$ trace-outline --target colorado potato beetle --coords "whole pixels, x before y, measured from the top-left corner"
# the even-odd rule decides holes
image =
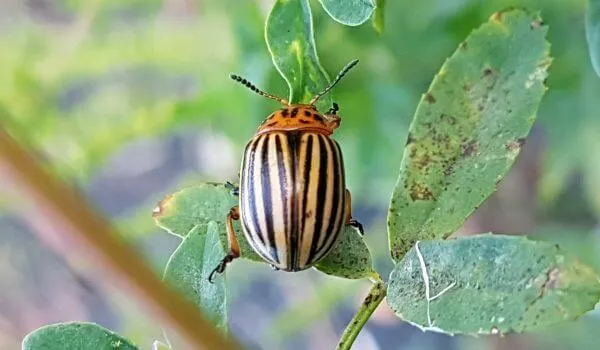
[[[345,224],[357,227],[362,234],[362,225],[351,217],[351,193],[346,189],[344,164],[341,150],[338,144],[331,136],[341,121],[336,102],[325,115],[317,110],[315,103],[335,86],[348,71],[357,64],[359,60],[354,60],[344,67],[329,86],[313,97],[309,104],[291,104],[285,99],[264,92],[242,77],[231,75],[232,79],[244,85],[259,95],[278,101],[284,106],[267,117],[259,127],[255,135],[246,145],[241,164],[239,188],[230,185],[239,199],[239,205],[232,207],[226,221],[228,235],[229,251],[209,277],[210,282],[216,273],[222,273],[228,264],[240,255],[240,249],[234,233],[233,220],[239,220],[245,237],[254,251],[275,269],[287,271],[299,271],[309,268],[324,258],[336,244]]]

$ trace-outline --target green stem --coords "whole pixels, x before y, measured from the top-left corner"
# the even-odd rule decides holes
[[[339,350],[349,350],[360,332],[375,310],[387,295],[387,288],[384,282],[383,282],[379,276],[375,281],[371,289],[357,312],[344,331],[336,349]]]

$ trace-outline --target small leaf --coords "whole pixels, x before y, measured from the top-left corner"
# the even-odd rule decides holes
[[[534,122],[538,106],[545,91],[544,81],[550,64],[549,45],[545,39],[547,30],[539,17],[520,10],[495,13],[488,22],[473,32],[444,64],[434,79],[429,91],[422,97],[409,131],[397,183],[392,196],[388,217],[388,230],[391,256],[397,262],[417,241],[447,237],[458,229],[469,215],[496,189],[497,184],[511,168]]]
[[[385,4],[385,0],[377,0],[375,1],[376,5],[373,15],[373,26],[375,29],[379,34],[383,33],[384,29],[384,21],[385,19],[384,14]]]
[[[223,276],[216,276],[212,285],[208,280],[208,276],[219,263],[225,254],[219,240],[218,227],[215,222],[209,222],[207,232],[201,231],[200,225],[190,231],[183,241],[170,258],[165,269],[163,280],[181,292],[183,296],[192,302],[219,328],[225,330],[227,329],[227,316],[226,301],[225,280]]]
[[[600,0],[589,0],[586,15],[585,21],[586,37],[589,49],[589,52],[593,68],[600,77]]]
[[[308,102],[312,96],[322,91],[329,83],[329,77],[321,65],[318,58],[314,38],[312,16],[308,0],[298,0],[294,1],[284,0],[277,0],[274,5],[267,19],[266,26],[266,42],[276,68],[289,85],[290,91],[289,101],[293,103]],[[326,109],[332,106],[331,92],[321,98],[318,104],[320,109]]]
[[[333,19],[342,24],[350,26],[357,26],[362,24],[369,19],[375,8],[375,4],[370,0],[319,0],[325,10]]]
[[[186,188],[168,196],[160,202],[154,211],[153,216],[157,225],[171,233],[184,238],[193,230],[203,235],[207,232],[209,223],[213,222],[217,225],[222,249],[227,252],[228,246],[227,235],[225,223],[227,214],[232,207],[238,204],[238,200],[224,184],[210,183],[205,183]],[[347,227],[342,233],[338,245],[315,267],[325,273],[345,278],[356,279],[372,276],[373,272],[371,254],[362,236],[351,227]],[[260,262],[265,262],[254,251],[248,243],[243,233],[239,221],[234,221],[234,228],[241,251],[241,257],[247,259]]]
[[[370,251],[364,239],[357,229],[350,226],[346,226],[341,234],[339,241],[330,253],[323,260],[316,264],[315,268],[327,274],[349,279],[359,279],[361,278],[375,276],[376,274],[372,265],[372,260]]]
[[[591,268],[583,264],[575,257],[568,255],[554,244],[532,241],[524,237],[485,234],[465,238],[442,241],[419,242],[395,267],[390,276],[388,292],[388,303],[400,318],[422,328],[446,333],[489,334],[537,330],[565,321],[575,319],[593,308],[600,298],[600,279]],[[426,294],[425,274],[429,285],[429,303]],[[439,297],[435,296],[445,290]]]
[[[212,183],[203,183],[196,186],[188,187],[168,196],[160,202],[154,210],[153,217],[157,225],[172,234],[182,237],[196,227],[201,234],[207,232],[209,222],[213,221],[218,224],[221,242],[224,250],[228,249],[227,231],[225,226],[227,215],[232,207],[238,205],[238,200],[224,184]],[[253,250],[245,240],[238,221],[234,221],[234,228],[241,251],[241,257],[255,261],[263,261]]]
[[[61,323],[44,326],[28,334],[24,339],[22,345],[22,350],[62,350],[67,349],[88,350],[108,349],[131,350],[136,350],[139,348],[134,345],[128,340],[109,330],[94,323],[80,322],[70,322],[68,323]]]

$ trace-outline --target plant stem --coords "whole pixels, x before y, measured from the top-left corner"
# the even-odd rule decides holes
[[[0,127],[0,166],[0,170],[6,170],[6,174],[16,181],[30,197],[35,208],[61,227],[67,238],[83,243],[87,253],[92,252],[92,258],[97,258],[96,268],[101,271],[108,270],[123,281],[137,293],[132,299],[145,302],[149,310],[163,319],[185,338],[194,349],[237,349],[241,347],[232,340],[226,340],[192,303],[181,297],[181,295],[161,281],[139,253],[123,242],[119,240],[110,223],[89,206],[81,194],[54,176],[43,167],[34,156],[32,152],[26,149]]]
[[[338,350],[349,350],[360,332],[372,314],[386,296],[387,292],[387,287],[379,276],[374,282],[372,287],[356,314],[346,328],[336,348]]]

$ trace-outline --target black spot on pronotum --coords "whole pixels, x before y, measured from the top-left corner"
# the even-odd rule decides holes
[[[313,116],[315,120],[322,122],[324,121],[323,117],[322,116],[318,114],[314,114],[314,116]]]
[[[312,114],[310,111],[306,110],[304,110],[304,115],[307,117],[311,117],[311,113]]]
[[[298,112],[298,108],[293,108],[291,111],[291,117],[294,118],[296,117]]]
[[[426,93],[424,97],[427,102],[431,104],[432,104],[436,102],[436,100],[432,94],[428,92],[429,93]]]
[[[281,116],[284,118],[287,118],[289,115],[289,111],[287,109],[283,109],[281,112]]]
[[[300,119],[299,122],[299,123],[304,124],[308,124],[311,122],[309,121],[304,119]]]

